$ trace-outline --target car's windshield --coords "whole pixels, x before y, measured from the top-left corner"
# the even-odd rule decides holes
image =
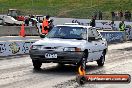
[[[86,35],[87,31],[86,28],[80,27],[72,27],[62,26],[59,26],[55,27],[50,31],[46,37],[49,38],[57,38],[70,39],[86,39]]]

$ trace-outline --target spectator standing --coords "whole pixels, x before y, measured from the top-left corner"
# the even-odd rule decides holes
[[[99,11],[99,20],[102,20],[102,13],[103,12]]]
[[[114,20],[112,20],[110,24],[111,24],[112,30],[114,30]]]
[[[47,15],[42,24],[42,34],[46,35],[49,31],[49,20],[50,16],[48,15]]]
[[[25,21],[25,25],[28,26],[29,26],[29,18],[26,18]]]
[[[119,14],[120,20],[122,20],[123,16],[123,14],[122,9]]]
[[[33,26],[32,23],[32,21],[30,17],[29,19],[29,26]]]
[[[35,16],[34,17],[31,13],[30,17],[32,18],[36,17]]]
[[[111,12],[112,20],[115,20],[115,12],[113,11]]]
[[[93,16],[90,22],[90,26],[95,27],[96,26],[95,22],[95,18]]]
[[[124,21],[121,21],[119,24],[119,30],[121,31],[125,31],[125,26]]]
[[[131,21],[131,13],[132,12],[128,11],[128,21]]]
[[[94,18],[96,21],[97,17],[97,11],[95,11],[94,14]]]
[[[128,21],[128,11],[126,9],[124,16],[126,21]]]
[[[119,14],[118,10],[115,14],[116,21],[117,20],[119,20]]]
[[[54,26],[53,21],[55,20],[51,19],[49,22],[49,31],[51,31]]]

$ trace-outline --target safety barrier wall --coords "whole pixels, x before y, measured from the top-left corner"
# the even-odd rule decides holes
[[[14,55],[27,54],[29,53],[29,50],[32,43],[36,41],[36,40],[22,41],[18,41],[14,40],[16,41],[11,41],[7,42],[3,41],[3,43],[1,40],[0,45],[0,56],[5,56]]]
[[[0,41],[0,56],[6,56],[13,55],[28,54],[29,52],[29,51],[31,44],[40,39],[30,39],[28,40],[24,39],[26,40],[22,39],[24,40],[20,40],[6,41]],[[125,41],[125,33],[124,32],[120,32],[116,31],[118,32],[100,32],[104,38],[107,38],[105,39],[109,42],[107,43],[115,43],[116,41],[116,43]]]
[[[106,39],[108,43],[115,43],[122,42],[126,40],[126,36],[125,32],[115,31],[117,32],[113,31],[105,31],[107,32],[104,31],[102,32],[100,32],[102,36]]]
[[[12,36],[13,35],[18,36],[21,28],[20,26],[0,26],[0,36]],[[37,31],[36,27],[25,27],[25,31],[26,35],[31,35],[29,36],[35,35],[39,35]]]

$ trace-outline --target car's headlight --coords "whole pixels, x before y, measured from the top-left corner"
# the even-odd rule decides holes
[[[40,50],[41,48],[41,46],[36,45],[32,45],[31,49],[36,49]]]
[[[64,51],[77,51],[75,52],[80,51],[81,51],[81,49],[76,47],[75,48],[73,47],[66,47],[65,46]]]

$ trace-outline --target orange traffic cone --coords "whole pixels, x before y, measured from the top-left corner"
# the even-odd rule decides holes
[[[19,35],[23,37],[25,37],[25,28],[23,23],[21,27],[20,34]]]

